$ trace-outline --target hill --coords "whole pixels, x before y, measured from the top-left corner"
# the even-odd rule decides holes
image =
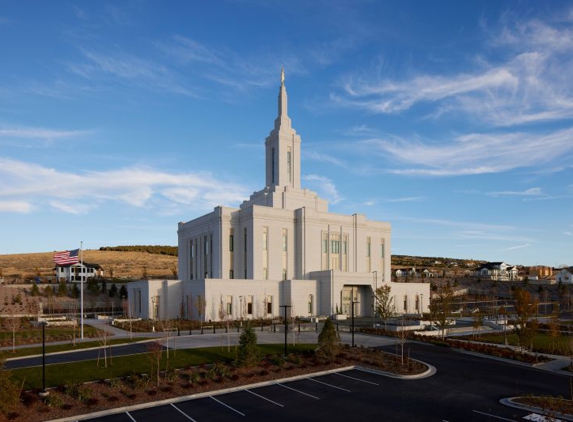
[[[106,277],[134,279],[141,279],[145,271],[148,278],[173,278],[177,270],[177,256],[139,251],[93,250],[85,250],[83,253],[84,261],[100,265],[103,269]],[[41,253],[17,254],[0,255],[0,278],[4,278],[5,282],[23,281],[33,279],[37,276],[43,277],[54,276],[53,252]]]
[[[137,246],[127,246],[103,247],[98,250],[87,250],[83,251],[85,261],[90,263],[99,264],[104,270],[105,276],[110,278],[131,279],[141,279],[145,272],[148,278],[173,278],[177,271],[177,247],[169,246],[141,245]],[[5,282],[23,281],[33,279],[37,276],[44,277],[52,276],[54,265],[52,260],[53,252],[38,253],[0,255],[0,278],[4,278]],[[485,261],[438,257],[425,257],[401,255],[392,255],[392,268],[398,268],[405,267],[430,268],[474,267]]]

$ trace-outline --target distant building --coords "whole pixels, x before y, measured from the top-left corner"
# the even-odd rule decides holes
[[[55,270],[57,281],[64,280],[67,282],[81,282],[83,275],[83,281],[85,282],[91,278],[101,278],[104,274],[103,268],[98,264],[83,262],[83,264],[79,263],[64,265],[56,265]]]
[[[536,277],[539,279],[544,278],[548,278],[553,276],[553,268],[548,266],[534,266],[529,268],[529,274],[530,278],[532,278]]]
[[[477,277],[489,279],[499,281],[514,281],[518,280],[518,276],[519,272],[517,266],[511,266],[503,262],[489,262],[481,265],[476,269],[475,274]]]
[[[178,317],[208,320],[271,318],[283,315],[287,306],[293,316],[305,317],[328,316],[341,313],[349,316],[353,307],[356,316],[372,315],[375,288],[389,284],[398,313],[417,313],[428,310],[429,284],[417,283],[395,283],[390,280],[391,225],[386,222],[372,221],[360,214],[346,215],[329,213],[327,201],[314,192],[301,188],[301,139],[291,125],[283,72],[278,97],[278,114],[273,128],[265,142],[265,188],[256,192],[238,208],[217,206],[211,213],[178,225],[179,281],[160,280],[142,281],[128,284],[131,312],[136,317],[164,319]]]
[[[567,268],[563,268],[556,272],[556,281],[557,283],[568,284],[573,284],[573,267],[569,267]]]

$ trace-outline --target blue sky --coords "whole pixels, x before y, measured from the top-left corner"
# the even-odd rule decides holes
[[[196,218],[218,205],[236,206],[264,184],[264,141],[275,121],[281,65],[285,67],[290,117],[302,140],[303,185],[329,200],[332,213],[363,213],[370,219],[392,222],[394,254],[481,259],[527,265],[573,265],[573,8],[570,2],[506,1],[208,1],[0,1],[0,254],[50,251],[80,247],[94,249],[108,245],[177,243],[177,222]]]

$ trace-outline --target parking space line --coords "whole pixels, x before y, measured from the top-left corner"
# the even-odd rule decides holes
[[[138,422],[130,415],[131,414],[127,411],[125,412],[128,417],[134,422]]]
[[[226,404],[212,396],[210,396],[210,398],[233,411],[243,416],[247,416],[245,414],[230,406]]]
[[[319,381],[315,379],[311,378],[308,378],[308,380],[313,381],[317,383],[323,384],[327,386],[341,390],[347,392],[351,392],[351,390],[346,390],[348,389],[343,388],[330,384],[329,384],[325,382]]]
[[[189,416],[180,409],[177,407],[172,403],[171,402],[171,406],[181,413],[184,416],[193,422],[197,422]]]
[[[317,400],[319,400],[319,398],[315,396],[309,394],[296,389],[292,388],[280,383],[278,383],[276,384],[282,387],[286,388],[304,395],[308,396]]]
[[[283,405],[265,397],[254,392],[248,389],[244,390],[252,394],[269,402],[281,407],[284,407],[284,405]]]
[[[497,420],[501,420],[511,422],[518,422],[512,419],[509,419],[495,415],[479,411],[474,409],[473,412],[484,416],[493,417],[497,419]]]
[[[370,384],[374,385],[379,386],[379,384],[374,382],[364,380],[346,375],[344,374],[336,373],[333,375],[339,375],[337,376],[345,377],[351,379],[369,384]]]

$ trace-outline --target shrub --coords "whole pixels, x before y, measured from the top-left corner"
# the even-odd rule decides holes
[[[257,344],[257,337],[249,321],[247,321],[244,327],[239,340],[239,345],[237,351],[237,362],[238,366],[253,366],[259,363],[260,359],[260,350]]]
[[[340,352],[341,348],[341,342],[339,334],[336,330],[334,325],[330,319],[326,319],[325,323],[318,338],[318,347],[316,351],[317,356],[326,359],[330,361],[334,360]]]

